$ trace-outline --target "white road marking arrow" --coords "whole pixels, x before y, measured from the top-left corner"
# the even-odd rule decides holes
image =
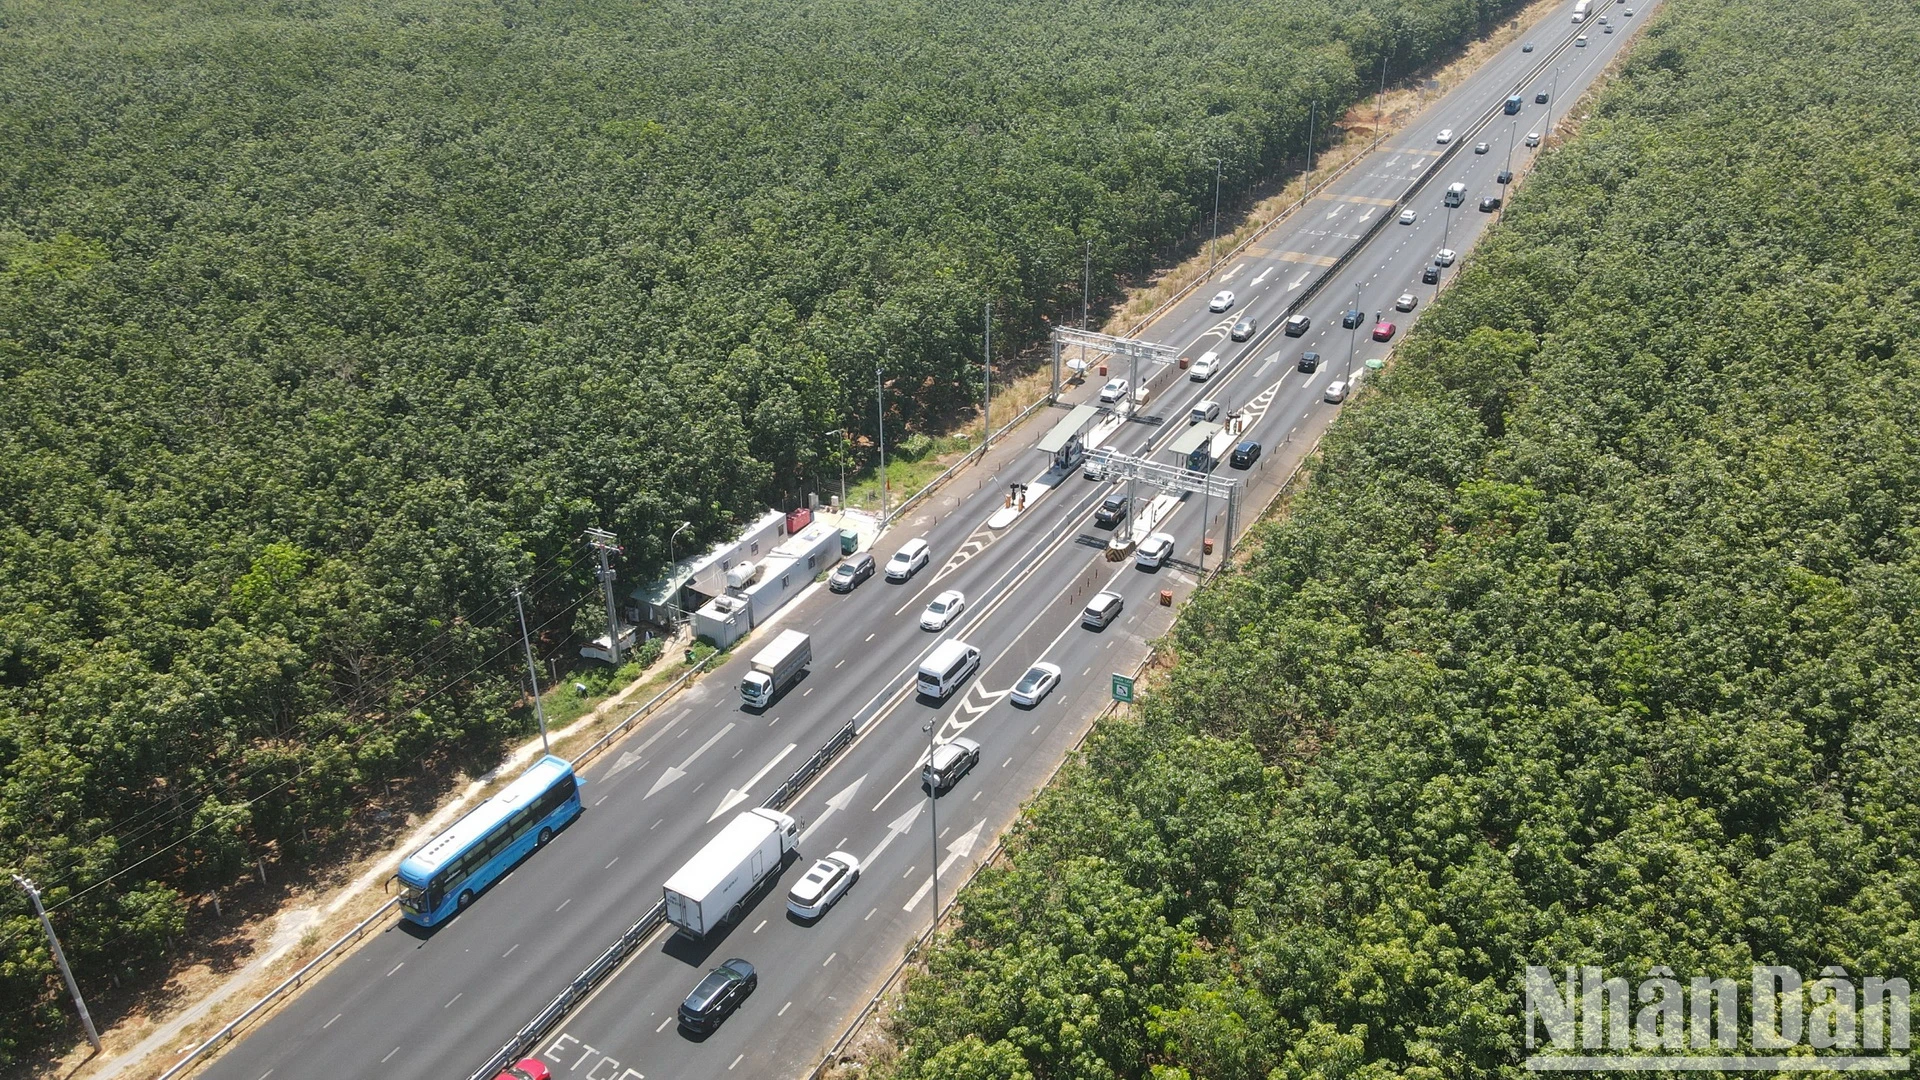
[[[863,871],[872,866],[888,846],[899,836],[910,830],[925,804],[916,801],[911,808],[890,824],[888,835],[860,862]]]
[[[1304,274],[1300,277],[1288,285],[1288,292],[1301,288],[1311,274]]]
[[[1223,284],[1229,282],[1245,269],[1246,263],[1243,262],[1232,269],[1219,280]]]
[[[1368,220],[1375,211],[1376,208],[1370,207],[1356,219],[1360,222],[1364,222]]]
[[[1269,275],[1273,272],[1274,267],[1269,266],[1250,282],[1250,285],[1258,285],[1264,282]]]
[[[944,873],[956,862],[970,854],[984,826],[984,819],[948,846],[948,855],[940,864],[936,871],[906,905],[902,909],[910,913],[931,888],[935,879]]]
[[[789,743],[784,749],[750,778],[741,788],[731,789],[708,820],[712,822],[747,798],[752,787],[758,782],[796,748],[797,744]]]
[[[602,779],[609,779],[641,759],[638,754],[629,751],[624,752]]]
[[[677,766],[670,766],[643,798],[649,798],[685,775],[688,767],[698,758],[732,730],[735,725],[730,722],[711,737]]]
[[[1328,212],[1325,217],[1329,220],[1335,218],[1347,208],[1343,205],[1336,205],[1333,209]]]
[[[866,777],[865,773],[851,784],[828,800],[826,809],[800,834],[798,845],[804,845],[808,839],[834,812],[844,810],[851,804]]]

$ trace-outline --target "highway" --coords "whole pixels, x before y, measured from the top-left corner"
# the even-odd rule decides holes
[[[660,884],[732,817],[760,801],[849,718],[860,722],[859,739],[786,810],[806,823],[802,855],[736,924],[704,943],[662,931],[540,1043],[539,1056],[567,1080],[806,1075],[930,921],[936,887],[943,905],[1108,700],[1110,673],[1131,671],[1174,618],[1160,590],[1183,599],[1197,583],[1202,500],[1163,498],[1178,545],[1173,563],[1154,572],[1104,558],[1110,531],[1094,527],[1091,512],[1112,486],[1066,473],[1004,529],[986,524],[1012,480],[1044,486],[1048,462],[1030,447],[1062,412],[1048,411],[889,529],[875,549],[882,561],[911,536],[926,536],[935,559],[904,585],[875,576],[845,597],[820,589],[795,602],[773,623],[814,635],[812,670],[762,714],[742,710],[736,685],[763,634],[583,769],[583,816],[449,923],[427,932],[402,923],[378,934],[213,1062],[204,1075],[245,1080],[374,1075],[464,1077],[660,896]],[[1218,350],[1226,365],[1206,384],[1178,374],[1131,417],[1103,424],[1104,445],[1129,453],[1157,450],[1184,431],[1192,403],[1208,397],[1241,414],[1267,452],[1253,469],[1218,471],[1246,482],[1239,525],[1246,527],[1338,409],[1322,400],[1327,385],[1391,347],[1368,338],[1377,312],[1399,324],[1395,341],[1437,291],[1418,277],[1443,245],[1465,253],[1495,216],[1475,209],[1505,166],[1521,174],[1538,151],[1516,144],[1577,98],[1658,5],[1600,4],[1618,32],[1571,24],[1568,0],[1310,203],[1237,256],[1143,335],[1193,357]],[[677,1031],[672,1011],[707,968],[736,955],[759,968],[760,989],[711,1037]],[[871,861],[849,894],[812,926],[788,918],[783,895],[814,858],[838,847]],[[982,670],[938,706],[913,694],[913,671],[927,649],[952,636],[982,649]],[[983,744],[982,760],[930,809],[917,769],[929,742],[962,735]],[[1317,289],[1311,284],[1398,204],[1445,147],[1434,139],[1451,127],[1459,149],[1410,202],[1412,225],[1388,224]],[[1004,695],[1031,663],[1046,658],[1065,670],[1062,686],[1033,710],[1014,706]],[[969,606],[956,625],[937,635],[917,628],[925,602],[947,587],[964,591]],[[1120,592],[1127,605],[1118,621],[1099,632],[1079,625],[1079,609],[1100,588]],[[1306,335],[1284,337],[1280,318],[1308,292]],[[1245,344],[1227,342],[1227,326],[1247,313],[1259,318],[1259,334]],[[1440,195],[1455,180],[1467,184],[1466,204],[1448,213]],[[1238,294],[1230,312],[1208,312],[1207,299],[1223,287]],[[1367,317],[1361,329],[1342,329],[1341,312],[1357,303]],[[1307,349],[1327,357],[1314,374],[1300,373],[1296,360]],[[1518,117],[1499,113],[1499,103],[1518,90],[1526,101]],[[1219,538],[1224,507],[1207,503],[1208,535]],[[1092,400],[1102,380],[1089,377],[1066,401]],[[1419,300],[1411,314],[1391,310],[1402,292]]]

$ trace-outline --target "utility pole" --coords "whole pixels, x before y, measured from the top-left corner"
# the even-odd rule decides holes
[[[37,886],[30,880],[16,873],[12,878],[27,894],[48,938],[51,953],[62,975],[68,990],[75,1003],[83,1027],[96,1054],[102,1050],[101,1041],[65,956],[57,936],[43,907]]]
[[[610,555],[622,552],[613,533],[596,527],[586,530],[586,537],[598,560],[597,576],[601,582],[606,606],[609,633],[611,661],[617,666],[621,656],[621,641],[618,609],[614,596],[614,584],[616,573],[609,563]]]
[[[877,437],[882,485],[881,497],[882,509],[880,528],[884,530],[889,516],[888,505],[888,496],[889,480],[886,467],[884,436],[884,388],[881,363],[876,362],[876,394],[878,418]]]
[[[1380,142],[1383,122],[1383,102],[1388,58],[1390,54],[1390,49],[1383,52],[1380,88],[1376,101],[1375,143]]]
[[[1210,272],[1217,263],[1217,241],[1222,159],[1216,157],[1216,186],[1213,213],[1212,236],[1210,240],[1209,256],[1210,260]]]
[[[984,378],[985,392],[983,404],[984,431],[983,440],[983,455],[990,448],[992,431],[991,422],[991,329],[992,304],[990,300],[985,306],[985,312],[983,320],[984,334]]]
[[[537,670],[531,648],[525,620],[521,589],[517,585],[513,591],[525,652],[535,707],[543,744],[543,752],[550,753],[550,744],[541,699],[541,693],[537,677]]]
[[[1346,379],[1350,386],[1352,365],[1357,338],[1358,321],[1350,329],[1350,346],[1346,372]],[[1356,284],[1356,297],[1354,309],[1357,313],[1361,310],[1361,285]]]

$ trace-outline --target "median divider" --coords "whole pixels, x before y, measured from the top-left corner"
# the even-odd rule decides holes
[[[532,1052],[537,1044],[665,923],[665,899],[656,901],[648,911],[571,981],[470,1076],[470,1080],[489,1080],[510,1064]],[[855,721],[848,721],[760,805],[776,810],[785,806],[853,742],[857,734]]]

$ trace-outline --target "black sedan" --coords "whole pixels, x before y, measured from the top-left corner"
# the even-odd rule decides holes
[[[743,959],[731,958],[709,972],[680,1005],[678,1015],[679,1024],[690,1031],[702,1033],[714,1031],[757,986],[757,974],[752,965]]]

